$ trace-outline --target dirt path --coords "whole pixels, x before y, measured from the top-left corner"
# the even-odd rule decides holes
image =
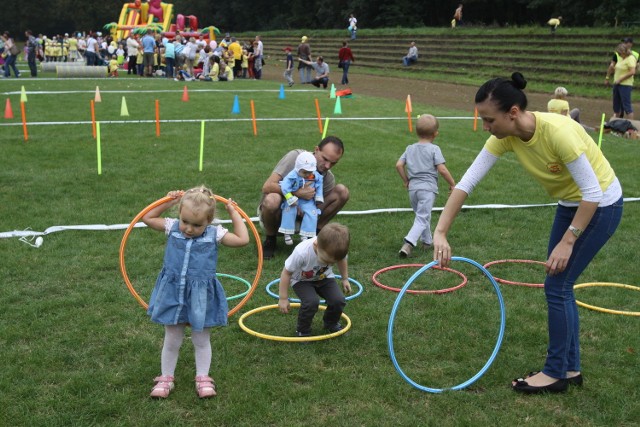
[[[428,104],[444,107],[473,111],[474,97],[478,87],[426,81],[355,74],[350,76],[350,88],[357,94],[362,94],[400,100],[406,100],[407,94],[411,94],[412,102]],[[582,122],[593,127],[599,126],[602,113],[606,114],[608,118],[612,111],[612,105],[610,100],[605,100],[576,97],[570,95],[568,99],[572,108],[580,108]],[[553,94],[527,93],[529,104],[528,109],[532,111],[546,111],[546,105]],[[265,79],[284,82],[281,69],[267,66],[262,73]],[[339,80],[340,74],[333,72],[333,83]],[[294,78],[298,83],[298,76],[294,72]],[[339,89],[343,87],[340,85],[335,86]]]

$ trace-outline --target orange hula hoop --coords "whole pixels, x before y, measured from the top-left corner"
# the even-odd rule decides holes
[[[545,266],[545,262],[533,260],[519,259],[505,259],[503,260],[499,260],[493,261],[486,263],[483,267],[488,270],[490,266],[498,264],[512,263],[516,263],[535,264]],[[503,284],[521,286],[527,287],[542,288],[544,287],[544,283],[529,283],[512,281],[496,277],[497,276],[493,275],[494,279],[498,282]]]
[[[170,197],[164,197],[150,204],[135,216],[125,231],[120,247],[119,254],[120,269],[127,288],[142,307],[146,310],[149,305],[139,295],[133,286],[129,278],[126,270],[125,255],[125,251],[128,238],[135,225],[143,216],[156,207],[174,199]],[[228,313],[228,318],[236,313],[248,300],[252,296],[258,285],[263,266],[263,255],[260,237],[256,228],[249,217],[240,207],[236,205],[236,209],[245,220],[252,232],[257,243],[258,263],[256,273],[252,284],[246,296],[232,309]],[[218,195],[214,195],[215,200],[227,205],[228,200]]]

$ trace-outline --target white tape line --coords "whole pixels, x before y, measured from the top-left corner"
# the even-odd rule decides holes
[[[17,230],[0,233],[0,238],[6,238],[30,236],[41,236],[57,232],[68,230],[87,230],[94,231],[117,230],[126,229],[130,224],[114,224],[110,225],[98,224],[93,225],[52,226],[41,232],[29,230]],[[462,209],[518,209],[527,208],[556,206],[558,203],[550,203],[546,204],[517,205],[495,204],[473,205],[463,205]],[[384,208],[382,209],[377,209],[358,211],[340,211],[337,215],[362,215],[384,213],[413,212],[411,208]],[[624,198],[624,202],[633,202],[640,201],[640,198]],[[214,222],[221,224],[231,223],[231,220],[218,220]],[[147,227],[144,223],[140,222],[135,224],[134,228]],[[259,222],[259,217],[251,217],[251,222]],[[432,211],[442,211],[443,207],[436,207]]]

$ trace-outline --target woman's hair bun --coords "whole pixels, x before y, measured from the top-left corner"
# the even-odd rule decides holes
[[[527,82],[523,75],[519,72],[514,72],[511,76],[511,80],[512,80],[515,87],[521,90],[525,89],[527,84]]]

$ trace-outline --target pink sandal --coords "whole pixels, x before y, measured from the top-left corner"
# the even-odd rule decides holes
[[[211,397],[216,396],[216,386],[214,380],[210,377],[205,375],[195,376],[196,388],[197,393],[200,398],[207,398]]]
[[[157,383],[152,389],[150,396],[154,398],[167,398],[174,387],[174,376],[159,376],[153,379]]]

